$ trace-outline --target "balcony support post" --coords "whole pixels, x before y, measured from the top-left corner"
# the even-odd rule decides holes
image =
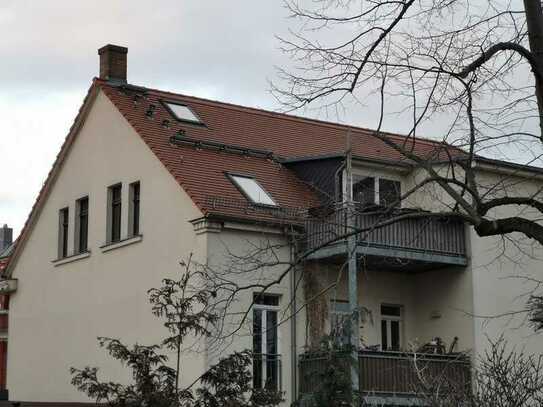
[[[357,235],[352,233],[356,228],[356,212],[353,200],[352,191],[353,176],[352,175],[352,146],[350,130],[347,135],[347,145],[345,169],[346,188],[345,189],[345,230],[347,234],[346,242],[347,250],[348,274],[348,287],[349,309],[351,314],[350,335],[350,343],[352,350],[350,368],[350,372],[352,387],[352,396],[359,394],[359,360],[358,356],[359,336],[359,320],[358,287],[357,252]],[[356,397],[352,397],[351,403],[354,407]]]

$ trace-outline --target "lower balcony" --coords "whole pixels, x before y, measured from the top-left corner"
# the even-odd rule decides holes
[[[464,389],[469,388],[471,381],[471,371],[470,358],[462,354],[434,354],[360,350],[358,354],[357,367],[361,399],[368,405],[396,405],[400,406],[415,405],[423,405],[421,377],[452,385],[457,389]],[[330,361],[330,356],[327,352],[320,355],[312,353],[307,355],[301,355],[299,363],[299,390],[303,400],[318,392],[322,385],[321,379]],[[346,353],[340,357],[346,362],[342,366],[347,374],[351,359],[350,354]]]

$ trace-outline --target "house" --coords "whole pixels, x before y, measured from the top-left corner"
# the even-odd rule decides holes
[[[344,325],[337,323],[350,314],[349,296],[362,307],[359,333],[365,349],[360,351],[360,390],[392,399],[406,391],[382,372],[383,359],[392,372],[413,343],[422,345],[439,336],[453,350],[466,350],[475,355],[485,350],[488,338],[502,334],[533,352],[542,351],[539,341],[516,318],[483,320],[476,316],[500,314],[517,307],[524,288],[522,281],[503,278],[520,271],[510,246],[503,247],[501,238],[479,238],[472,229],[453,217],[423,217],[371,230],[384,214],[361,210],[352,221],[368,231],[357,236],[354,286],[348,284],[345,263],[351,258],[343,237],[345,212],[340,203],[350,194],[361,207],[395,207],[401,193],[416,183],[417,171],[404,156],[372,136],[370,130],[286,115],[132,85],[127,82],[127,48],[111,45],[100,48],[100,76],[95,78],[31,212],[3,275],[11,290],[7,388],[11,400],[26,401],[82,402],[89,401],[70,384],[69,367],[99,366],[104,378],[126,381],[126,371],[97,347],[96,336],[120,337],[127,343],[155,343],[163,329],[150,312],[146,290],[159,284],[162,278],[179,275],[179,262],[189,258],[214,270],[229,270],[232,255],[239,259],[255,248],[274,248],[275,263],[262,262],[256,275],[244,274],[240,280],[255,279],[262,285],[276,280],[300,249],[308,253],[304,262],[293,268],[262,295],[260,288],[241,292],[232,312],[251,308],[249,328],[238,335],[227,349],[253,349],[258,358],[253,365],[254,386],[275,386],[285,392],[286,403],[313,388],[303,372],[306,361],[300,355],[324,334]],[[514,188],[539,190],[543,176],[540,168],[524,167],[512,171],[510,163],[481,161],[477,163],[485,179],[515,178]],[[182,382],[189,383],[219,357],[205,343],[199,352],[186,352]],[[438,200],[423,190],[402,203],[398,211],[433,209]],[[418,155],[432,157],[443,149],[442,143],[416,138],[413,148]],[[537,275],[541,268],[536,256],[528,256],[522,261],[523,271]],[[449,364],[449,356],[433,355],[436,363]],[[390,138],[402,142],[404,136],[389,134]],[[352,169],[344,167],[349,156]]]
[[[8,330],[9,295],[5,294],[0,294],[0,400],[7,400],[8,395],[6,389],[7,348]],[[13,229],[4,224],[2,228],[0,228],[0,274],[3,273],[14,247],[13,238]]]

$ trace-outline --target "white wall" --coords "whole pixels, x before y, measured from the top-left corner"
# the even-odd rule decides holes
[[[265,293],[280,295],[278,322],[278,329],[279,351],[281,355],[282,373],[282,390],[285,394],[285,407],[292,403],[291,374],[295,373],[291,368],[291,328],[290,319],[292,311],[290,304],[291,293],[290,286],[290,274],[286,273],[289,264],[281,264],[273,266],[250,264],[242,259],[240,264],[239,259],[249,255],[253,260],[257,258],[254,254],[258,248],[263,248],[265,255],[261,260],[270,264],[274,264],[278,261],[288,263],[290,259],[290,249],[284,236],[271,229],[249,227],[253,231],[230,228],[234,225],[225,224],[225,228],[219,233],[211,233],[208,237],[208,266],[214,271],[222,274],[227,273],[225,277],[229,280],[237,283],[239,287],[245,287],[256,284],[260,285],[273,284]],[[249,307],[253,298],[253,294],[262,292],[260,288],[256,287],[240,291],[236,296],[236,301],[231,305],[229,312],[238,314],[229,319],[229,324],[224,330],[228,337],[209,350],[209,364],[215,363],[220,357],[234,351],[238,351],[246,349],[252,350],[252,314]],[[248,312],[248,320],[241,325],[241,316]],[[257,267],[257,272],[243,273],[249,267]],[[285,273],[281,281],[277,280]],[[236,331],[232,337],[228,335]]]
[[[381,327],[380,306],[384,304],[403,305],[403,347],[408,350],[426,343],[436,336],[440,337],[449,345],[455,336],[459,336],[458,350],[473,350],[473,334],[471,276],[469,270],[447,269],[428,271],[423,273],[393,272],[382,270],[364,270],[359,270],[358,291],[359,304],[370,311],[370,317],[362,324],[361,335],[366,346],[381,344]],[[339,266],[321,265],[317,270],[324,285],[338,281],[337,290],[330,290],[327,299],[348,300],[347,279],[347,271],[339,272]],[[439,312],[441,318],[431,318],[434,312]],[[303,344],[303,336],[299,341]]]
[[[70,384],[69,367],[99,366],[104,378],[115,380],[128,380],[128,372],[97,347],[96,336],[117,337],[128,343],[138,342],[143,344],[156,342],[163,332],[161,325],[151,314],[146,292],[149,288],[158,286],[163,277],[174,276],[181,271],[178,262],[194,250],[196,259],[205,257],[205,239],[195,235],[189,220],[201,215],[189,198],[105,96],[100,93],[67,158],[14,271],[14,277],[19,279],[19,289],[11,298],[7,386],[12,400],[47,401],[85,401],[85,397]],[[141,181],[141,228],[143,241],[104,253],[100,248],[105,242],[107,186],[123,182],[123,238],[127,232],[127,203],[128,183]],[[55,267],[52,262],[57,256],[58,210],[68,205],[70,209],[70,253],[73,249],[74,200],[89,195],[89,241],[90,257]],[[201,372],[204,363],[201,355],[188,356],[187,380]]]

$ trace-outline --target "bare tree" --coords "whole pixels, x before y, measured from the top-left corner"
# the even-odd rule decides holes
[[[543,137],[543,109],[541,101],[543,14],[539,0],[512,1],[434,0],[375,0],[318,0],[305,7],[302,1],[288,0],[286,4],[292,15],[303,23],[301,30],[282,40],[283,48],[298,63],[295,69],[280,71],[281,81],[274,88],[275,94],[287,109],[295,109],[314,104],[327,108],[336,108],[350,98],[364,102],[374,101],[380,105],[376,129],[372,135],[400,154],[421,172],[417,184],[404,198],[420,189],[432,186],[442,194],[442,211],[453,212],[472,225],[480,236],[502,236],[517,232],[543,244],[543,227],[533,218],[543,213],[541,188],[527,192],[515,187],[515,176],[522,168],[513,168],[508,176],[492,183],[482,181],[477,165],[483,153],[513,160],[521,158],[525,165],[540,161]],[[427,121],[448,121],[448,126],[436,148],[422,155],[416,147],[418,131]],[[409,124],[404,130],[406,137],[393,137],[381,130],[391,111],[400,112]],[[502,207],[520,207],[518,214],[496,215]]]
[[[503,338],[499,338],[495,341],[491,341],[485,354],[481,356],[472,373],[472,381],[454,380],[455,378],[445,375],[429,375],[422,364],[415,363],[418,379],[414,386],[415,391],[426,401],[427,405],[434,407],[454,407],[458,406],[475,407],[490,407],[494,406],[513,407],[525,407],[540,406],[543,401],[542,355],[528,355],[517,349],[512,349]]]

